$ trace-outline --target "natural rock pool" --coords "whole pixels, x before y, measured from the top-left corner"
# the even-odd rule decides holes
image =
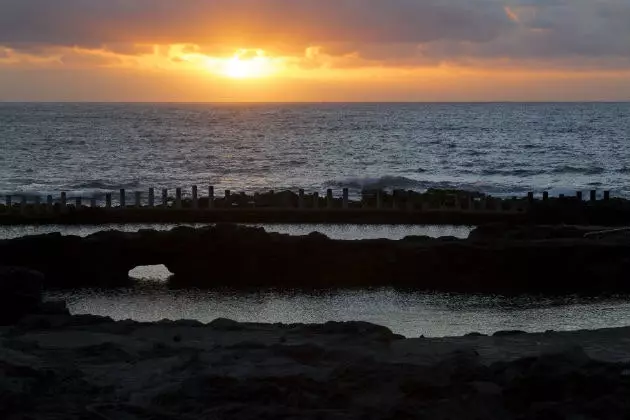
[[[118,320],[125,319],[152,321],[164,319],[194,319],[206,322],[221,317],[242,321],[291,323],[298,322],[312,323],[333,320],[364,320],[389,327],[395,332],[409,337],[462,335],[472,331],[491,333],[499,330],[516,329],[530,331],[590,329],[625,326],[630,316],[630,298],[621,296],[604,298],[580,298],[576,297],[546,298],[533,296],[507,297],[484,295],[458,295],[399,291],[391,289],[332,290],[314,293],[300,291],[260,290],[241,292],[225,290],[202,291],[194,290],[169,290],[163,282],[169,274],[164,266],[137,267],[129,273],[132,277],[146,280],[134,288],[102,291],[96,290],[77,290],[49,293],[47,297],[66,299],[72,313],[106,315]],[[334,239],[402,238],[408,235],[446,236],[467,237],[472,228],[451,226],[399,226],[315,225],[263,225],[267,230],[292,234],[307,234],[313,231],[319,231]],[[174,225],[108,225],[104,226],[17,226],[0,228],[0,238],[9,238],[60,231],[66,234],[85,236],[100,230],[111,229],[134,231],[147,228],[158,229],[170,229]]]
[[[193,319],[208,323],[217,318],[227,318],[245,322],[319,323],[329,321],[362,320],[386,326],[396,333],[411,337],[423,335],[432,337],[461,335],[474,331],[488,334],[501,330],[522,330],[533,332],[604,328],[626,326],[630,317],[630,298],[580,298],[576,297],[546,298],[532,296],[506,297],[483,295],[460,295],[398,291],[391,289],[325,291],[314,293],[300,291],[258,290],[247,292],[228,291],[170,290],[162,284],[149,282],[132,289],[106,290],[78,290],[50,293],[48,297],[66,299],[72,314],[92,314],[110,316],[116,320],[131,319],[142,321],[155,321],[163,319]]]

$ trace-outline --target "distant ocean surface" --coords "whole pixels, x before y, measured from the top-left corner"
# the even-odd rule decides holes
[[[255,191],[305,188],[310,191],[348,187],[355,193],[364,188],[410,189],[453,188],[479,191],[496,195],[518,195],[530,192],[572,193],[576,190],[609,189],[616,195],[630,197],[630,103],[536,104],[503,103],[489,104],[24,104],[0,103],[0,194],[46,195],[67,191],[69,195],[96,196],[122,188],[138,190],[213,185],[219,190]]]

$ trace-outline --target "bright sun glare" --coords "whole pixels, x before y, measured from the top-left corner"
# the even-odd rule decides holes
[[[272,62],[269,57],[265,56],[264,51],[260,50],[253,51],[243,50],[239,50],[234,56],[222,62],[220,66],[220,73],[228,77],[236,79],[244,79],[259,78],[267,76],[271,74],[273,70]]]

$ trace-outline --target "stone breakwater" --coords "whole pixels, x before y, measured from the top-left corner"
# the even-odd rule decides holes
[[[207,325],[192,321],[166,321],[149,324],[59,313],[27,316],[14,325],[0,328],[0,418],[9,420],[26,419],[158,419],[163,420],[216,419],[491,419],[621,419],[630,416],[630,353],[626,344],[630,338],[630,328],[591,331],[534,333],[502,332],[489,337],[473,334],[464,337],[407,339],[392,333],[386,328],[362,322],[284,325],[244,324],[220,318]]]
[[[63,191],[57,200],[50,194],[44,203],[38,195],[33,200],[26,196],[17,197],[19,201],[13,201],[14,196],[5,196],[5,204],[0,204],[0,225],[27,224],[94,224],[117,223],[191,223],[195,222],[218,223],[338,223],[375,224],[448,224],[475,225],[494,222],[597,224],[624,225],[630,216],[630,201],[611,197],[609,190],[600,197],[597,191],[591,191],[587,200],[582,191],[577,191],[575,196],[550,197],[547,192],[538,200],[533,192],[524,197],[498,198],[475,192],[431,189],[425,192],[395,190],[391,192],[376,190],[363,191],[360,200],[350,200],[348,189],[344,188],[341,197],[335,196],[331,188],[321,198],[317,192],[308,195],[303,189],[297,193],[290,191],[272,192],[250,195],[244,193],[234,194],[227,189],[222,197],[215,197],[213,187],[209,187],[208,196],[201,197],[196,186],[192,186],[192,197],[183,197],[181,188],[177,188],[175,198],[170,197],[167,190],[163,190],[161,203],[156,200],[154,188],[149,190],[148,201],[141,191],[134,191],[134,201],[128,200],[128,192],[121,189],[116,202],[112,193],[106,194],[104,203],[91,196],[88,203],[81,197],[69,197]]]
[[[380,286],[459,292],[540,293],[597,293],[630,291],[630,243],[623,232],[616,236],[584,236],[589,230],[580,228],[487,226],[473,231],[469,239],[410,237],[400,240],[369,240],[353,241],[333,240],[316,233],[305,236],[292,236],[266,232],[262,229],[230,225],[218,225],[199,229],[179,227],[167,232],[145,230],[134,233],[110,231],[97,233],[84,238],[51,234],[0,241],[0,264],[25,267],[44,274],[44,287],[114,287],[130,285],[128,271],[138,266],[163,264],[174,274],[169,281],[173,287],[264,287],[319,288]]]

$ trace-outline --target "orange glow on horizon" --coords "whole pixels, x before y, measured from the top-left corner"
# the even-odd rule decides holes
[[[130,51],[106,48],[57,47],[35,52],[0,46],[0,76],[0,94],[5,91],[4,98],[56,100],[61,97],[70,99],[116,101],[251,102],[277,101],[282,102],[424,101],[553,100],[628,100],[630,70],[616,66],[605,68],[597,67],[595,62],[542,62],[532,59],[513,60],[509,58],[392,62],[376,57],[367,56],[351,49],[339,51],[325,46],[313,46],[300,50],[283,49],[263,44],[246,48],[241,44],[213,46],[184,43],[180,44],[134,44]],[[56,91],[49,86],[62,86],[67,79],[70,74],[74,80],[85,80],[81,91],[69,89]],[[111,89],[98,88],[103,84],[93,83],[95,79],[105,81]],[[23,86],[33,86],[27,97]],[[34,74],[47,74],[44,78],[34,79]],[[127,90],[130,85],[138,86],[132,90]]]

